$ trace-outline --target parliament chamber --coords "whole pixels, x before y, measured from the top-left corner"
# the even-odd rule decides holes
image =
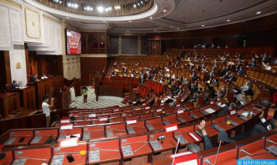
[[[71,164],[86,165],[90,164],[115,165],[227,165],[273,164],[277,162],[277,37],[277,0],[234,0],[230,1],[220,0],[96,0],[0,0],[0,91],[0,165],[64,165]]]

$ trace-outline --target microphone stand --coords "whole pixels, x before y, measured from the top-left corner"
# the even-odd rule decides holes
[[[221,145],[222,141],[220,139],[220,145],[219,143],[218,149],[216,155],[215,163],[213,164],[210,162],[210,159],[203,160],[205,161],[203,162],[211,165],[217,165],[216,164],[218,157],[219,152]]]
[[[173,161],[172,160],[172,165],[174,164],[175,159],[178,147],[180,140],[180,138],[178,138],[175,150]]]

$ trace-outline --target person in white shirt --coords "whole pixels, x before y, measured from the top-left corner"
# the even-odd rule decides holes
[[[48,96],[44,96],[43,102],[42,104],[42,108],[43,112],[46,116],[46,126],[49,127],[50,119],[50,108],[54,107],[53,106],[54,100],[54,98],[51,99],[51,103],[50,105],[48,104],[49,98]]]
[[[265,64],[263,61],[262,63],[266,70],[270,71],[272,69],[269,63]]]

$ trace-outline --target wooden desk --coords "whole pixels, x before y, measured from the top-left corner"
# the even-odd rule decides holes
[[[172,114],[174,115],[170,115],[162,118],[163,124],[165,125],[176,124],[174,123],[179,124],[182,123],[178,121],[176,117],[176,114]]]
[[[20,97],[19,93],[7,92],[9,93],[4,93],[0,94],[0,112],[3,117],[9,116],[8,115],[8,114],[15,110],[20,108]]]
[[[87,126],[88,127],[84,127],[83,130],[83,139],[85,140],[94,139],[101,138],[105,138],[105,135],[104,126],[97,126],[93,127]]]
[[[8,140],[7,138],[4,144],[4,146],[15,146],[19,145],[23,146],[24,145],[28,145],[30,141],[33,137],[33,132],[32,130],[28,131],[27,130],[25,131],[21,130],[15,131],[17,130],[13,130],[11,131],[6,133],[8,138]]]
[[[177,119],[182,123],[188,123],[194,121],[194,120],[190,115],[189,117],[190,111],[188,111],[178,110],[177,113]]]
[[[54,150],[53,154],[54,154],[52,159],[51,162],[52,163],[56,162],[58,159],[62,160],[62,164],[64,165],[81,164],[86,164],[87,152],[85,155],[81,155],[80,152],[83,151],[87,151],[87,146],[86,142],[79,142],[78,146],[74,147],[61,148],[56,145],[53,149]],[[74,162],[70,163],[67,159],[66,156],[68,155],[72,155],[73,159],[74,157]],[[64,159],[61,159],[62,158]]]
[[[187,144],[195,142],[195,140],[190,137],[189,134],[190,132],[194,132],[194,125],[190,126],[184,127],[183,128],[179,128],[177,132],[176,130],[174,133],[174,137],[176,140],[177,142],[178,138],[180,138],[180,145],[182,146],[186,146]],[[194,135],[200,140],[201,142],[201,138],[198,135]]]
[[[25,88],[19,88],[11,89],[10,92],[18,92],[20,95],[20,103],[21,107],[23,107],[34,110],[36,109],[36,100],[35,87],[33,86],[29,86]]]
[[[89,155],[88,160],[89,164],[95,164],[106,163],[110,162],[108,163],[114,162],[111,164],[119,164],[120,159],[121,161],[121,156],[119,146],[119,140],[117,139],[113,140],[105,141],[96,141],[98,142],[90,141],[89,144]]]
[[[56,141],[58,136],[58,131],[60,131],[56,128],[54,128],[48,129],[50,128],[46,128],[44,129],[36,129],[35,132],[35,136],[30,143],[31,145],[38,144],[44,144],[46,140],[48,140],[51,136],[51,140],[52,139]]]
[[[11,164],[11,163],[13,160],[13,156],[12,151],[4,151],[6,152],[2,152],[6,154],[5,158],[4,159],[0,159],[0,165],[4,165]]]
[[[26,149],[16,150],[15,153],[15,159],[13,163],[24,164],[36,164],[49,163],[49,162],[51,158],[51,149],[50,147],[48,148],[30,149]],[[35,159],[40,159],[42,160],[33,160]],[[34,159],[32,159],[33,157]],[[29,158],[31,159],[28,159]]]
[[[147,128],[145,128],[145,121],[137,121],[136,123],[132,124],[128,124],[128,123],[126,124],[127,128],[128,134],[134,134],[145,133],[147,132]],[[126,122],[128,122],[127,120]]]
[[[132,160],[127,163],[129,164],[139,164],[146,163],[150,162],[151,157],[150,156],[152,153],[152,151],[149,145],[148,138],[147,134],[142,136],[139,136],[128,138],[121,139],[121,149],[123,157],[123,159],[127,159],[132,158]]]
[[[162,129],[164,128],[164,124],[162,123],[161,118],[156,118],[154,119],[146,120],[146,126],[149,131],[157,130]]]
[[[70,108],[69,107],[71,101],[71,97],[70,94],[69,89],[67,89],[63,91],[62,92],[58,91],[55,92],[55,98],[56,96],[55,103],[55,108],[60,109]]]
[[[117,124],[109,125],[105,127],[106,129],[106,137],[114,137],[123,136],[127,135],[125,124],[125,123],[121,124]]]
[[[71,135],[75,136],[73,135],[79,136],[79,140],[80,140],[83,138],[81,137],[82,133],[82,128],[80,127],[73,127],[73,129],[71,130],[61,130],[60,128],[59,132],[60,130],[59,136],[57,140],[58,143],[60,139],[65,139],[66,137],[70,137]]]

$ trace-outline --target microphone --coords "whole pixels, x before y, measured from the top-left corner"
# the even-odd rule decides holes
[[[87,151],[86,153],[86,150],[82,150],[79,152],[60,152],[62,153],[57,152],[61,149],[56,149],[56,153],[59,155],[64,154],[80,154],[82,156],[86,155]]]
[[[211,162],[210,158],[204,160],[204,164],[205,163],[212,165],[217,165],[216,164],[218,157],[219,151],[221,146],[222,140],[220,140],[220,141],[216,155],[215,163],[213,164]]]
[[[19,156],[23,154],[23,152],[21,151],[16,153],[17,157],[17,158],[22,159],[26,159],[35,160],[47,162],[47,159],[34,158],[26,157],[21,157]]]
[[[239,151],[242,152],[248,155],[253,156],[265,154],[269,153],[273,153],[270,151],[268,151],[255,154],[252,154],[248,152],[244,149],[244,148]]]
[[[174,164],[175,159],[178,147],[180,140],[180,138],[178,138],[176,146],[174,155],[175,155],[172,162],[172,165]]]
[[[275,142],[273,141],[269,139],[266,141],[274,144],[277,144],[277,142]]]

